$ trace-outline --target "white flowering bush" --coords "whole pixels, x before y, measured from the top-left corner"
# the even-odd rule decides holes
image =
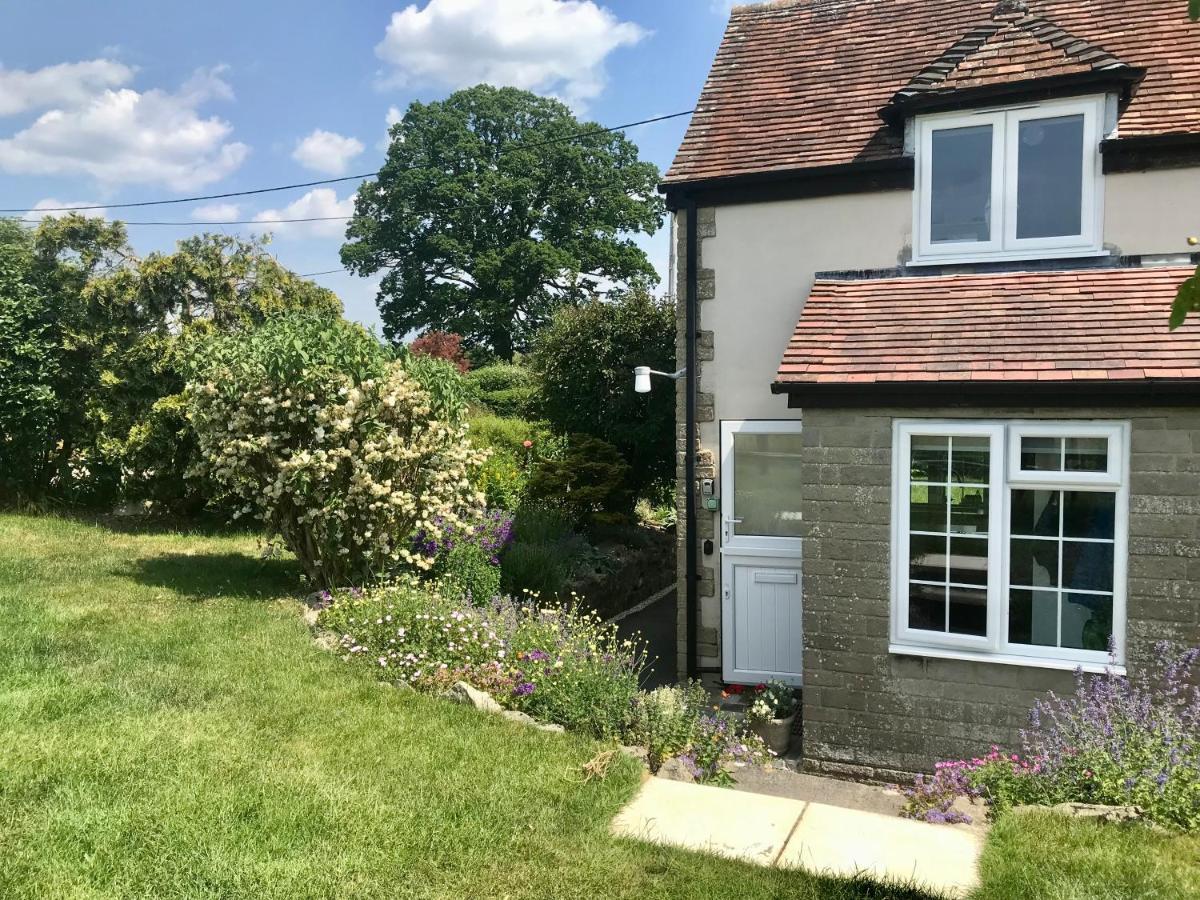
[[[483,497],[472,488],[471,476],[484,457],[466,440],[465,427],[435,418],[429,392],[365,330],[342,320],[293,315],[274,320],[251,332],[211,338],[198,355],[187,391],[188,413],[200,443],[200,470],[233,499],[240,514],[259,518],[271,537],[296,554],[312,584],[327,588],[370,583],[404,568],[427,569],[433,562],[413,545],[416,533],[474,520],[482,511]]]

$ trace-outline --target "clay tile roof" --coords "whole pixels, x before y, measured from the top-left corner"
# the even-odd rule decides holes
[[[1146,73],[1119,121],[1121,137],[1200,132],[1200,26],[1190,22],[1182,0],[1033,0],[1009,14],[997,13],[997,0],[785,0],[773,3],[735,8],[682,144],[664,180],[669,185],[703,179],[897,158],[903,154],[902,132],[882,122],[877,112],[899,93],[929,79],[927,90],[1095,71],[1146,69]]]
[[[1035,78],[1132,68],[1103,48],[1083,38],[1078,37],[1042,17],[1030,14],[1026,3],[1003,0],[986,20],[973,27],[924,68],[892,98],[892,104],[899,103],[913,96],[939,91],[1021,81]]]
[[[817,280],[777,373],[777,385],[902,382],[918,385],[940,382],[1029,382],[1051,380],[1080,382],[1181,379],[1200,379],[1200,322],[1191,322],[1169,333],[1166,319],[1179,284],[1195,271],[1190,267],[1158,267],[847,280]]]

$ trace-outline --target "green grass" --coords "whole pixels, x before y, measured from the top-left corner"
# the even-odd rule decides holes
[[[0,898],[200,897],[819,898],[920,898],[912,891],[772,870],[611,838],[606,825],[638,785],[639,770],[626,761],[603,782],[581,783],[580,769],[598,747],[581,738],[543,734],[428,697],[398,693],[313,647],[293,600],[299,573],[289,561],[261,561],[250,537],[113,530],[63,519],[0,515]],[[1002,820],[986,850],[980,898],[1170,898],[1200,895],[1200,841],[1129,828],[1037,818]]]
[[[580,771],[597,746],[573,736],[547,735],[438,700],[391,690],[313,647],[292,600],[298,572],[289,562],[258,560],[253,539],[206,534],[124,533],[62,519],[5,515],[0,527],[0,898],[182,897],[782,897],[813,898],[916,897],[910,893],[771,870],[614,839],[606,832],[610,818],[636,789],[640,772],[627,761],[604,781],[581,784]]]
[[[1146,900],[1177,900],[1200,897],[1200,837],[1184,837],[1156,832],[1141,824],[1115,825],[1069,819],[1048,814],[1003,817],[992,830],[981,862],[982,886],[975,900],[1010,900],[1014,898],[1039,898],[1043,900],[1123,900],[1140,897]]]

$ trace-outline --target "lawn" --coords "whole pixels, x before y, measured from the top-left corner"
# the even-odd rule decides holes
[[[0,897],[575,897],[904,898],[918,894],[765,869],[610,838],[606,823],[636,789],[640,772],[627,762],[601,782],[582,783],[580,767],[597,749],[585,739],[539,733],[452,704],[384,687],[313,646],[292,601],[298,572],[288,561],[258,559],[252,537],[123,531],[62,519],[4,515],[0,523]],[[1200,892],[1199,844],[1133,831],[1032,820],[1000,827],[985,860],[984,897],[1174,897]]]

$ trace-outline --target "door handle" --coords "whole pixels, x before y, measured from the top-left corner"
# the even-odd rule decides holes
[[[733,526],[743,522],[743,518],[730,517],[726,517],[723,519],[724,529],[724,538],[727,540],[733,537]]]

